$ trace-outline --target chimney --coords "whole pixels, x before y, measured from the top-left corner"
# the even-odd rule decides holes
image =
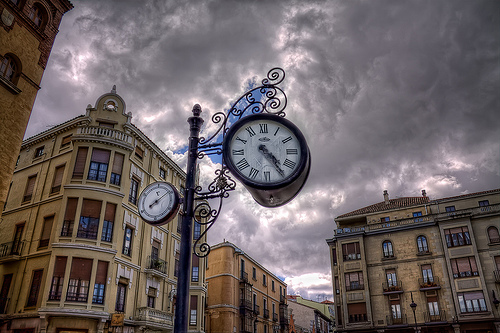
[[[389,197],[387,189],[386,191],[385,189],[383,193],[384,197],[384,200],[385,204],[389,204]]]
[[[426,194],[426,190],[424,189],[420,192],[422,192],[422,196],[424,197],[428,196]]]

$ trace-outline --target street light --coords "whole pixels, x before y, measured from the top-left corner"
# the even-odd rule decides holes
[[[413,312],[415,324],[415,331],[418,333],[418,329],[416,317],[416,310],[417,304],[414,302],[412,292],[411,293],[411,302],[410,306]]]
[[[492,290],[493,302],[494,305],[497,310],[498,308],[498,307],[500,303],[500,302],[496,297],[494,290]]]

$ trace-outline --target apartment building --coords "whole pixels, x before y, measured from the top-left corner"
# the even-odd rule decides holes
[[[321,302],[317,302],[312,300],[305,299],[298,295],[287,295],[288,302],[289,306],[292,302],[305,305],[306,306],[318,310],[326,318],[327,327],[328,327],[326,331],[334,332],[333,331],[335,319],[334,309],[334,302],[327,300]],[[320,327],[319,323],[316,327]],[[317,329],[315,333],[318,333]]]
[[[68,0],[0,0],[0,143],[0,186],[0,215],[3,208],[18,154],[30,115],[49,56],[61,21],[64,14],[74,7]]]
[[[328,309],[325,313],[321,303],[302,299],[300,296],[291,296],[287,296],[290,321],[290,331],[297,333],[308,333],[312,332],[319,333],[328,333],[333,332],[332,321]],[[291,324],[293,320],[293,328]]]
[[[166,181],[173,184],[182,194],[186,175],[162,150],[131,122],[132,113],[126,111],[125,101],[113,90],[99,97],[94,106],[88,105],[86,113],[29,138],[23,142],[0,224],[0,331],[22,333],[71,331],[78,332],[137,332],[141,331],[172,332],[175,309],[180,243],[180,219],[176,218],[164,226],[153,227],[141,221],[137,209],[137,200],[142,188],[155,181]],[[204,332],[203,319],[206,293],[205,278],[205,259],[194,256],[191,271],[189,331]],[[192,237],[198,237],[204,229],[196,223]]]
[[[286,298],[286,284],[243,251],[230,242],[223,242],[212,247],[208,257],[206,273],[207,286],[206,323],[206,331],[212,333],[228,332],[261,333],[283,333],[288,332],[288,310]]]
[[[431,200],[423,190],[421,197],[406,197],[390,199],[388,192],[384,190],[384,201],[336,217],[337,228],[333,238],[326,240],[330,248],[333,286],[335,297],[337,331],[342,332],[426,332],[483,333],[500,332],[500,316],[498,307],[500,294],[500,189]]]

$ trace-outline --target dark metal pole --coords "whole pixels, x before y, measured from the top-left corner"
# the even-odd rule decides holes
[[[178,275],[176,305],[174,325],[174,333],[187,333],[189,313],[189,298],[190,272],[192,249],[192,228],[194,213],[193,209],[194,203],[194,197],[196,170],[198,155],[199,132],[204,121],[200,116],[201,110],[201,106],[197,104],[192,108],[193,116],[188,118],[188,122],[190,125],[190,132],[185,191],[183,207],[184,214],[181,227],[181,235],[180,254]]]
[[[415,325],[415,332],[418,333],[418,329],[416,317],[416,310],[417,304],[414,302],[412,292],[411,293],[411,301],[410,307],[412,308],[414,317]]]

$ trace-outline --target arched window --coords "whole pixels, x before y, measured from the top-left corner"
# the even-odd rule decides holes
[[[388,258],[390,257],[394,257],[392,242],[390,241],[384,241],[382,245],[383,245],[383,251],[384,257]]]
[[[40,28],[42,28],[46,21],[47,15],[45,10],[40,4],[36,3],[35,3],[31,9],[30,13],[29,14],[30,19],[34,22],[34,24]]]
[[[426,237],[421,235],[417,237],[417,241],[418,253],[425,253],[429,252],[428,247],[427,241]]]
[[[17,83],[17,80],[21,71],[21,68],[20,63],[16,57],[11,54],[7,54],[3,59],[1,64],[0,67],[0,75],[4,77],[8,80],[15,84]]]
[[[500,237],[499,232],[497,228],[493,226],[492,226],[487,229],[488,233],[489,241],[491,243],[500,243]]]

